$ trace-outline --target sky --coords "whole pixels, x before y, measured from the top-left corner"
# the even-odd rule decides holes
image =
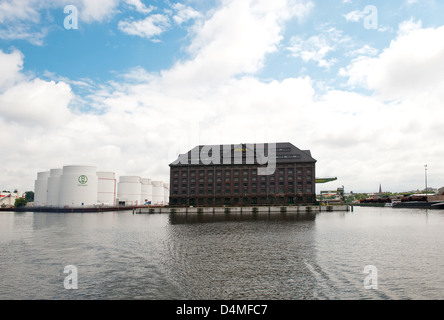
[[[353,0],[193,0],[171,1],[121,0],[0,0],[0,190],[33,191],[38,172],[70,165],[94,165],[101,171],[113,171],[118,176],[133,175],[169,182],[169,164],[196,145],[290,142],[302,150],[310,150],[317,162],[316,177],[338,177],[338,181],[317,185],[317,192],[344,186],[346,192],[378,192],[380,183],[383,191],[399,192],[425,188],[426,164],[428,187],[444,187],[444,124],[444,0],[422,0],[361,1]]]

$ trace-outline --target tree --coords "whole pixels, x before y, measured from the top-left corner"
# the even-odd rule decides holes
[[[15,200],[14,206],[18,208],[21,207],[25,207],[27,204],[27,200],[25,198],[21,197]]]
[[[34,192],[32,191],[29,191],[25,192],[25,198],[27,201],[28,202],[34,202]]]

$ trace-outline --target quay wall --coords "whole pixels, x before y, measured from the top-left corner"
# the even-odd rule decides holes
[[[241,207],[164,207],[150,208],[146,207],[142,208],[135,208],[132,212],[139,214],[161,214],[165,213],[184,214],[192,213],[201,214],[239,214],[254,213],[259,214],[264,213],[310,213],[344,211],[348,212],[353,209],[348,205],[334,205],[330,206],[287,206],[279,207],[281,206]]]

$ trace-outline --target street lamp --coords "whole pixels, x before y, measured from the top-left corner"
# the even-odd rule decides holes
[[[427,194],[428,190],[426,189],[428,189],[427,182],[427,165],[425,165],[425,179],[426,195],[426,200],[428,200],[428,198]]]

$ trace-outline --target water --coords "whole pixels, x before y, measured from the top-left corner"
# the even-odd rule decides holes
[[[442,299],[444,295],[444,211],[380,208],[355,208],[353,212],[329,212],[303,217],[284,216],[277,214],[272,216],[228,217],[224,215],[217,217],[157,215],[134,215],[130,212],[91,213],[83,214],[29,213],[0,212],[0,299],[134,299],[163,300],[180,299],[191,300],[263,299],[267,300],[298,299],[374,299],[378,300],[421,299]],[[78,270],[78,290],[66,290],[64,267],[73,264]],[[365,289],[368,274],[363,270],[368,264],[377,268],[377,289]]]

